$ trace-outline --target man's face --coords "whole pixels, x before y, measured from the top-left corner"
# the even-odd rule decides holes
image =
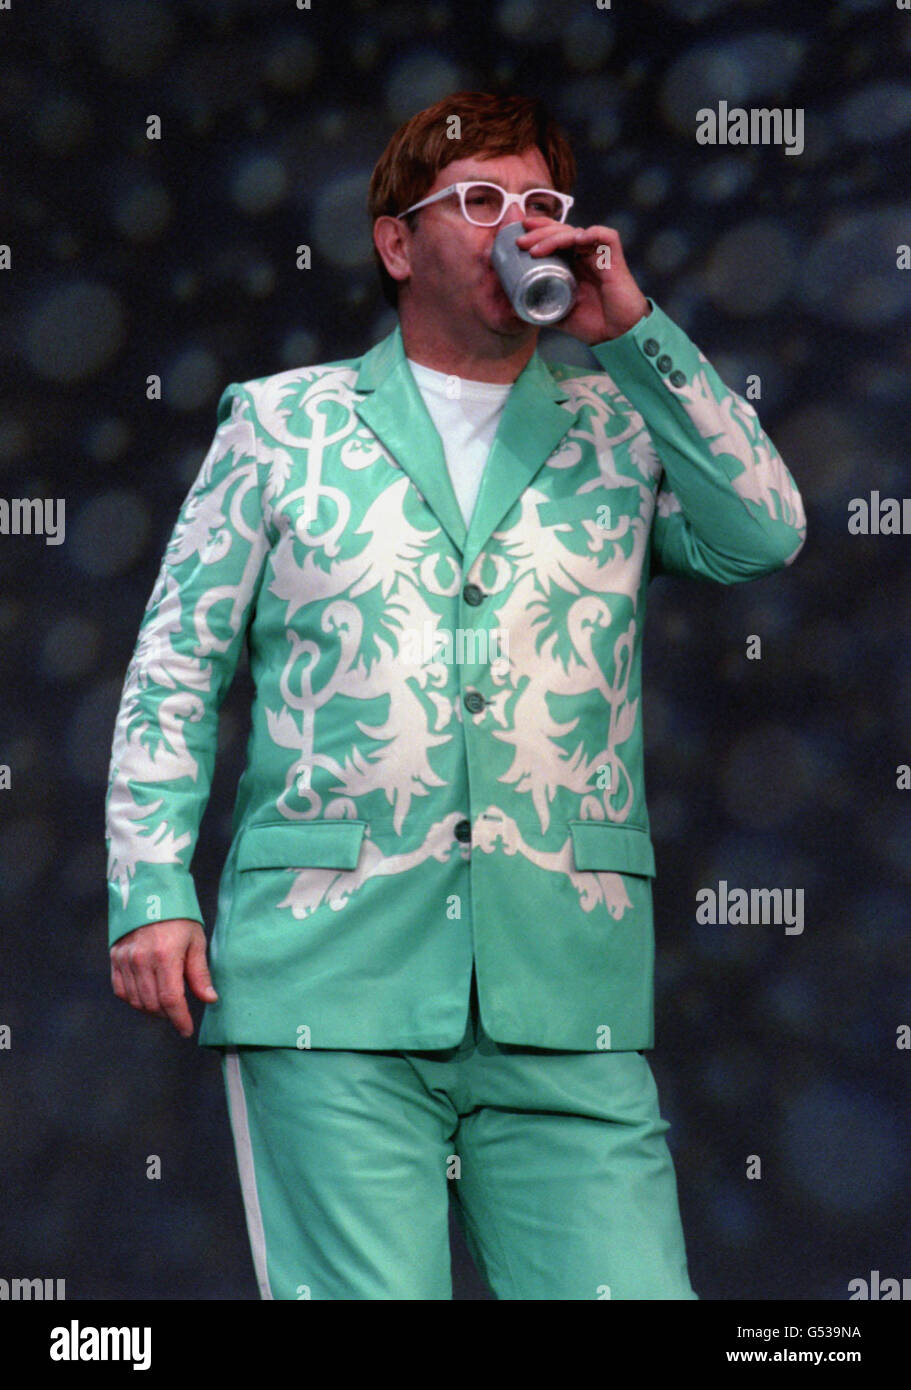
[[[516,204],[510,206],[501,223],[490,227],[473,225],[462,214],[456,193],[418,212],[410,244],[411,274],[406,284],[412,320],[444,329],[452,340],[467,344],[490,342],[490,334],[504,340],[503,346],[518,342],[539,330],[517,317],[490,262],[492,245],[503,224],[523,220]],[[481,180],[498,184],[509,192],[520,193],[536,187],[553,188],[553,181],[540,149],[532,147],[521,154],[491,157],[474,156],[454,161],[440,170],[426,197],[458,181]]]

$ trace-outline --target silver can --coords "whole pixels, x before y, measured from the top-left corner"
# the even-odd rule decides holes
[[[491,262],[517,315],[525,321],[540,326],[557,322],[569,313],[576,299],[577,282],[567,262],[560,256],[533,257],[528,250],[517,247],[516,241],[526,230],[519,220],[502,226],[496,237],[491,252]]]

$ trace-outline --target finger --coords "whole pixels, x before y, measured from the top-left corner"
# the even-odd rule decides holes
[[[601,225],[595,225],[587,227],[575,229],[577,238],[586,240],[605,241],[614,244],[618,243],[619,237],[616,229]]]
[[[124,988],[127,1002],[136,1009],[142,1008],[139,993],[128,956],[124,953],[119,962],[120,973]]]
[[[132,948],[126,953],[139,1001],[135,1008],[145,1009],[146,1013],[159,1013],[159,985],[154,974],[154,962],[152,950],[144,943]]]
[[[578,246],[589,247],[595,246],[601,244],[606,244],[608,239],[605,237],[603,229],[593,228],[589,229],[577,229],[575,236],[575,241]]]
[[[517,239],[517,245],[533,254],[537,253],[543,254],[550,250],[560,247],[569,247],[575,244],[575,236],[574,229],[559,226],[555,228],[553,227],[536,229]]]
[[[161,1013],[161,1002],[159,996],[159,977],[156,972],[159,968],[159,962],[153,954],[142,956],[142,962],[136,975],[136,985],[139,989],[139,996],[148,1013]]]
[[[535,236],[540,236],[548,232],[566,232],[573,233],[576,229],[569,224],[557,222],[552,219],[542,218],[528,218],[523,221],[524,230],[517,240],[528,240]]]
[[[215,1002],[218,996],[213,984],[207,962],[205,941],[198,936],[191,941],[186,960],[186,974],[187,980],[196,997],[205,1002]]]
[[[119,964],[112,959],[111,964],[111,982],[113,991],[117,997],[126,1002],[128,997],[121,970]]]
[[[160,1015],[168,1019],[181,1036],[192,1036],[193,1025],[187,1004],[183,983],[182,961],[170,959],[158,963],[156,969],[156,989]]]
[[[622,256],[618,241],[608,236],[609,230],[600,226],[591,228],[561,228],[567,235],[558,237],[555,231],[550,229],[538,229],[538,233],[532,242],[531,236],[525,248],[535,254],[543,255],[561,247],[572,250],[577,256],[589,257],[605,247],[610,251],[612,263],[620,263]]]
[[[562,231],[573,230],[567,224],[558,222],[551,218],[535,217],[529,217],[522,220],[523,230],[517,238],[517,242],[526,242],[549,231]]]

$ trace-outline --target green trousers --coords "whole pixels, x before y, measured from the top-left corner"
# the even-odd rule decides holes
[[[696,1299],[689,1281],[674,1171],[651,1069],[640,1052],[577,1053],[499,1045],[481,1027],[474,981],[466,1033],[458,1048],[424,1053],[323,1050],[245,1046],[223,1049],[223,1070],[253,1259],[262,1298],[278,1299],[367,1300],[448,1300],[452,1298],[448,1219],[450,1188],[468,1248],[495,1298],[523,1300]]]

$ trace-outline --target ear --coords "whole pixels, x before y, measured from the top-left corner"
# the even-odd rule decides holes
[[[409,279],[411,273],[410,248],[411,232],[404,221],[384,214],[373,223],[373,239],[376,248],[390,277],[399,282]]]

